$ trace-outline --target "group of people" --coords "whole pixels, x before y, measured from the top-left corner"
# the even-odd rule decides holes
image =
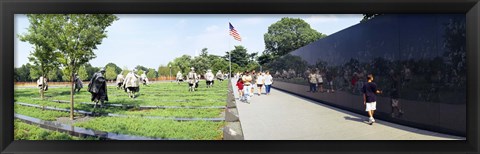
[[[250,98],[253,97],[254,93],[254,87],[256,86],[258,91],[256,95],[261,96],[263,87],[265,87],[265,91],[266,91],[265,95],[270,95],[271,86],[273,83],[273,78],[270,73],[269,71],[256,73],[254,69],[252,72],[246,71],[242,73],[244,74],[237,73],[236,77],[238,78],[236,84],[238,91],[240,95],[240,101],[247,102],[245,103],[250,103]]]
[[[201,76],[196,73],[194,67],[191,67],[190,70],[191,71],[187,73],[186,78],[187,83],[188,81],[189,86],[189,90],[190,92],[194,92],[198,87]],[[208,89],[209,88],[213,87],[215,78],[220,81],[222,81],[224,80],[224,76],[220,70],[218,71],[216,75],[214,75],[211,69],[208,69],[206,73],[203,75],[206,81],[206,85]],[[179,84],[184,81],[183,75],[182,75],[181,71],[178,71],[176,76],[176,80],[177,84]]]
[[[325,92],[324,89],[324,76],[327,76],[325,77],[326,81],[326,92],[329,93],[333,93],[335,92],[333,82],[333,77],[330,72],[326,74],[320,73],[320,71],[318,69],[310,71],[311,70],[307,70],[305,74],[309,74],[307,76],[309,82],[310,88],[309,92],[314,92],[312,93],[318,92]],[[317,87],[318,88],[321,89],[318,91]]]

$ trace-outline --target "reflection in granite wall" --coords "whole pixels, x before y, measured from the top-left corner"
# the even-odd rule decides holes
[[[361,97],[360,90],[368,74],[372,74],[376,77],[374,81],[382,91],[377,102],[377,117],[385,120],[430,130],[465,136],[466,132],[466,61],[465,14],[423,14],[421,15],[382,15],[366,22],[355,25],[296,50],[285,56],[264,66],[272,72],[277,82],[274,87],[318,100],[328,104],[360,113],[366,115]],[[319,86],[319,91],[322,87],[324,92],[315,93],[309,92],[308,75],[316,72],[322,76],[323,84]],[[392,100],[399,102],[401,112],[396,108],[392,108]]]

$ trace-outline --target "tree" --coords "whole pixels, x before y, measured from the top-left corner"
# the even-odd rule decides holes
[[[263,66],[264,65],[272,61],[273,60],[273,56],[270,54],[264,54],[260,55],[257,59],[258,63]]]
[[[268,32],[264,34],[265,48],[266,49],[263,54],[271,55],[275,59],[310,43],[318,40],[327,36],[327,35],[318,32],[310,27],[311,26],[302,19],[285,17],[279,21],[273,24],[268,27]]]
[[[88,76],[87,70],[85,66],[81,66],[79,69],[78,74],[80,79],[84,81],[87,80]]]
[[[40,76],[46,77],[52,69],[58,67],[59,64],[56,58],[60,57],[60,53],[55,51],[54,40],[50,39],[49,40],[50,36],[54,35],[54,31],[51,30],[55,27],[52,23],[52,15],[38,14],[28,14],[27,17],[30,23],[27,34],[19,35],[20,41],[27,42],[33,45],[33,50],[28,58],[36,67],[31,68],[30,70],[36,72],[29,75],[32,79],[36,78]],[[44,99],[44,88],[40,88],[40,95],[41,99]],[[46,85],[45,84],[42,80],[42,85]]]
[[[249,56],[251,56],[247,53],[247,49],[240,45],[239,46],[235,46],[235,49],[231,51],[225,53],[227,54],[224,57],[228,62],[229,58],[229,52],[231,52],[231,60],[232,64],[235,63],[239,65],[241,67],[246,67],[249,61]]]
[[[173,60],[173,61],[168,63],[168,65],[171,65],[173,70],[174,67],[176,67],[184,74],[185,74],[190,71],[190,67],[192,67],[190,63],[191,63],[191,56],[187,55],[183,55],[180,57],[178,57]],[[160,71],[158,72],[162,75],[160,72]]]
[[[113,66],[108,66],[107,68],[106,66],[106,71],[105,75],[107,80],[115,80],[117,75],[117,73],[115,71],[115,67]]]
[[[156,73],[155,69],[150,68],[148,71],[147,75],[146,73],[147,77],[148,78],[157,78],[157,71]]]
[[[86,63],[84,66],[87,72],[88,77],[87,78],[86,80],[90,80],[94,73],[98,72],[99,70],[100,72],[100,68],[94,67],[90,65],[92,64]]]
[[[72,121],[74,118],[73,110],[74,108],[74,83],[73,76],[80,66],[86,63],[90,60],[96,57],[94,50],[97,49],[97,45],[101,44],[103,39],[107,37],[106,32],[106,28],[110,26],[114,21],[119,19],[115,15],[105,14],[43,14],[38,16],[44,17],[37,20],[45,20],[45,25],[49,26],[48,37],[48,42],[52,42],[54,46],[59,52],[61,55],[58,60],[65,69],[63,70],[69,71],[71,84],[71,95],[70,118]]]
[[[228,72],[229,68],[229,64],[228,61],[218,56],[214,57],[212,55],[211,60],[211,67],[212,71],[216,73],[219,69],[220,70],[223,72]],[[232,71],[234,71],[233,66],[234,63],[232,63]]]
[[[169,67],[164,65],[160,65],[158,68],[158,72],[159,76],[169,76],[170,70],[170,68]]]
[[[104,67],[106,68],[110,66],[115,68],[115,73],[117,74],[121,73],[122,69],[115,64],[113,63],[109,63]]]
[[[140,65],[138,65],[134,68],[138,70],[137,71],[143,70],[142,71],[144,72],[141,73],[148,71],[148,68],[145,67]]]
[[[360,21],[361,23],[369,20],[374,18],[375,17],[382,15],[383,14],[363,14],[363,19]]]
[[[197,56],[199,57],[196,57],[190,62],[192,67],[194,67],[196,72],[197,73],[203,76],[203,74],[205,74],[208,69],[211,69],[211,66],[209,60],[208,61],[207,57]]]
[[[121,75],[125,76],[131,71],[128,69],[129,68],[125,66],[123,69],[123,74]]]
[[[208,48],[203,48],[201,52],[200,57],[207,57],[208,55]]]
[[[28,63],[23,65],[19,68],[15,69],[15,73],[16,73],[18,77],[17,81],[21,82],[25,82],[35,80],[30,77],[30,69],[32,66]]]

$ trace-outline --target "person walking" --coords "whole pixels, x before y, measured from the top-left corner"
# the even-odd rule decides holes
[[[245,101],[248,103],[250,103],[250,98],[252,86],[252,83],[251,83],[253,79],[252,78],[252,77],[248,71],[244,73],[246,74],[242,77],[242,80],[244,84],[244,93]]]
[[[265,81],[266,95],[270,95],[270,92],[271,86],[273,83],[273,78],[270,74],[268,70],[267,72],[266,70]]]
[[[258,96],[262,95],[261,94],[262,88],[263,87],[265,83],[265,79],[264,76],[265,78],[265,73],[261,72],[258,73],[260,74],[258,74],[256,79],[256,83],[258,90]]]
[[[363,98],[364,98],[363,102],[365,106],[369,116],[369,119],[367,123],[371,125],[376,122],[373,116],[376,109],[376,94],[378,94],[382,93],[381,91],[377,89],[377,86],[375,82],[373,82],[374,78],[372,74],[371,74],[367,76],[367,83],[364,84],[362,88]]]
[[[242,78],[239,78],[237,81],[236,86],[237,86],[240,98],[239,97],[240,101],[244,101],[245,100],[243,92],[244,86],[244,84]]]
[[[252,79],[252,81],[256,81],[257,75],[255,71],[256,70],[252,70],[252,75],[251,73]],[[253,97],[254,93],[254,88],[256,88],[252,86],[251,89],[250,95],[251,93],[250,97]]]

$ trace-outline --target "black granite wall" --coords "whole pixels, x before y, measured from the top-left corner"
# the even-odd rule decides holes
[[[265,65],[263,70],[268,70],[273,74],[275,82],[274,87],[316,100],[334,106],[366,115],[360,90],[368,74],[374,74],[374,81],[384,93],[378,95],[376,118],[424,129],[457,135],[466,136],[466,61],[465,14],[408,14],[396,15],[390,14],[376,17],[371,20],[350,27],[291,52],[291,53]],[[307,73],[317,71],[322,75],[324,92],[316,93],[309,92]],[[392,115],[391,101],[394,94],[398,95],[403,114],[396,112]],[[332,81],[332,86],[328,85],[326,81]],[[325,92],[333,88],[334,92]]]

